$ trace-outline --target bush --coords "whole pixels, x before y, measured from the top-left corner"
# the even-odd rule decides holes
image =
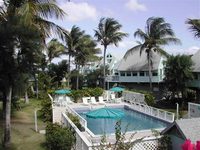
[[[131,91],[138,93],[144,94],[145,98],[145,102],[148,104],[146,105],[153,106],[155,105],[155,98],[152,93],[145,91],[139,90],[131,89]]]
[[[46,122],[52,122],[52,107],[51,100],[49,99],[44,99],[43,101],[42,99],[41,105],[42,107],[40,111],[40,115],[43,121]]]
[[[172,150],[172,145],[170,137],[167,135],[165,135],[161,137],[158,141],[158,148],[156,149],[161,150]]]
[[[55,124],[51,124],[51,123],[47,125],[46,130],[46,143],[47,149],[52,150],[71,150],[73,146],[75,143],[75,139],[74,132],[69,129],[70,128],[59,126],[61,125]]]
[[[80,121],[78,117],[73,115],[74,114],[68,113],[67,115],[70,119],[77,127],[80,131],[83,131],[84,129],[80,123]]]
[[[68,96],[71,96],[74,100],[74,102],[79,102],[77,101],[83,97],[88,97],[92,96],[97,97],[102,95],[103,93],[103,89],[101,88],[92,88],[94,89],[90,88],[85,88],[81,90],[76,90],[72,91],[72,93]]]
[[[153,106],[155,105],[155,97],[150,93],[146,93],[145,96],[145,102],[148,104],[146,105]]]
[[[104,91],[102,88],[97,88],[99,87],[92,89],[90,95],[93,96],[98,97],[102,95]]]

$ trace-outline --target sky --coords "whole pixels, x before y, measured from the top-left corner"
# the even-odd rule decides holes
[[[90,34],[93,38],[94,34],[94,29],[96,29],[98,25],[100,18],[105,17],[111,17],[117,19],[122,26],[122,31],[128,33],[129,35],[128,37],[124,38],[122,42],[120,42],[118,47],[112,46],[114,45],[109,46],[107,52],[111,53],[119,59],[123,57],[126,51],[136,45],[136,41],[140,39],[134,39],[133,33],[139,28],[144,30],[146,21],[149,17],[161,17],[165,18],[165,21],[171,24],[177,38],[181,39],[182,45],[175,45],[165,46],[164,48],[168,53],[173,54],[178,54],[182,53],[191,54],[195,53],[200,47],[200,39],[194,38],[193,34],[189,31],[188,26],[185,22],[187,18],[200,18],[200,0],[71,0],[69,3],[69,0],[57,0],[58,4],[67,14],[62,20],[52,20],[57,24],[68,30],[74,25],[78,26],[88,34]],[[99,43],[99,47],[102,48],[100,44]]]

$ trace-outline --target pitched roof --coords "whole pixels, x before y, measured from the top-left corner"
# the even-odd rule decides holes
[[[139,50],[134,50],[127,58],[123,58],[118,68],[119,71],[148,71],[148,63],[147,56],[145,52],[142,52],[141,56],[140,54],[140,50],[138,49]],[[152,55],[153,65],[153,69],[151,70],[157,70],[161,59],[161,54],[157,53],[158,52],[153,52]]]
[[[169,130],[175,126],[177,127],[177,128],[183,136],[184,137],[186,138],[184,139],[189,139],[193,142],[199,141],[200,139],[200,118],[192,118],[190,119],[186,119],[176,120],[172,125],[168,127],[164,130],[163,129],[162,134],[164,134],[168,132]]]
[[[192,60],[194,63],[193,68],[194,72],[200,72],[200,50],[199,50],[192,56]]]

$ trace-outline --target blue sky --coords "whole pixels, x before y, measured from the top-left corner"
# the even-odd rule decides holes
[[[133,33],[137,28],[144,29],[146,20],[150,17],[164,17],[166,21],[171,24],[175,32],[177,37],[182,41],[182,45],[176,45],[168,46],[164,47],[166,51],[172,54],[184,53],[191,54],[197,51],[200,46],[200,39],[195,39],[192,33],[188,30],[188,26],[185,24],[186,18],[200,18],[200,0],[72,0],[69,3],[68,0],[57,0],[60,6],[68,15],[63,20],[55,21],[58,24],[67,29],[69,29],[74,25],[78,26],[92,36],[94,35],[94,30],[97,26],[100,18],[103,17],[112,17],[118,20],[121,25],[123,26],[122,30],[130,35],[126,38],[124,38],[122,42],[120,42],[118,47],[113,46],[109,46],[107,51],[115,55],[119,59],[121,59],[127,50],[132,47],[136,45],[135,41],[138,40],[133,37]]]

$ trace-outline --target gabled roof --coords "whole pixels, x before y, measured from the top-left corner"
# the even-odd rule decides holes
[[[198,50],[192,57],[192,61],[194,62],[193,69],[194,72],[200,72],[200,50]]]
[[[174,127],[178,128],[177,129],[182,135],[185,139],[189,139],[193,142],[199,141],[200,139],[200,118],[193,118],[191,119],[185,119],[177,120],[164,130],[163,129],[162,134],[166,134]]]
[[[134,50],[127,58],[123,58],[118,68],[119,71],[148,71],[148,64],[147,55],[144,51],[140,56],[140,50],[138,49],[139,50]],[[157,70],[159,66],[161,59],[162,55],[156,52],[153,52],[152,54],[153,66],[152,70]]]

